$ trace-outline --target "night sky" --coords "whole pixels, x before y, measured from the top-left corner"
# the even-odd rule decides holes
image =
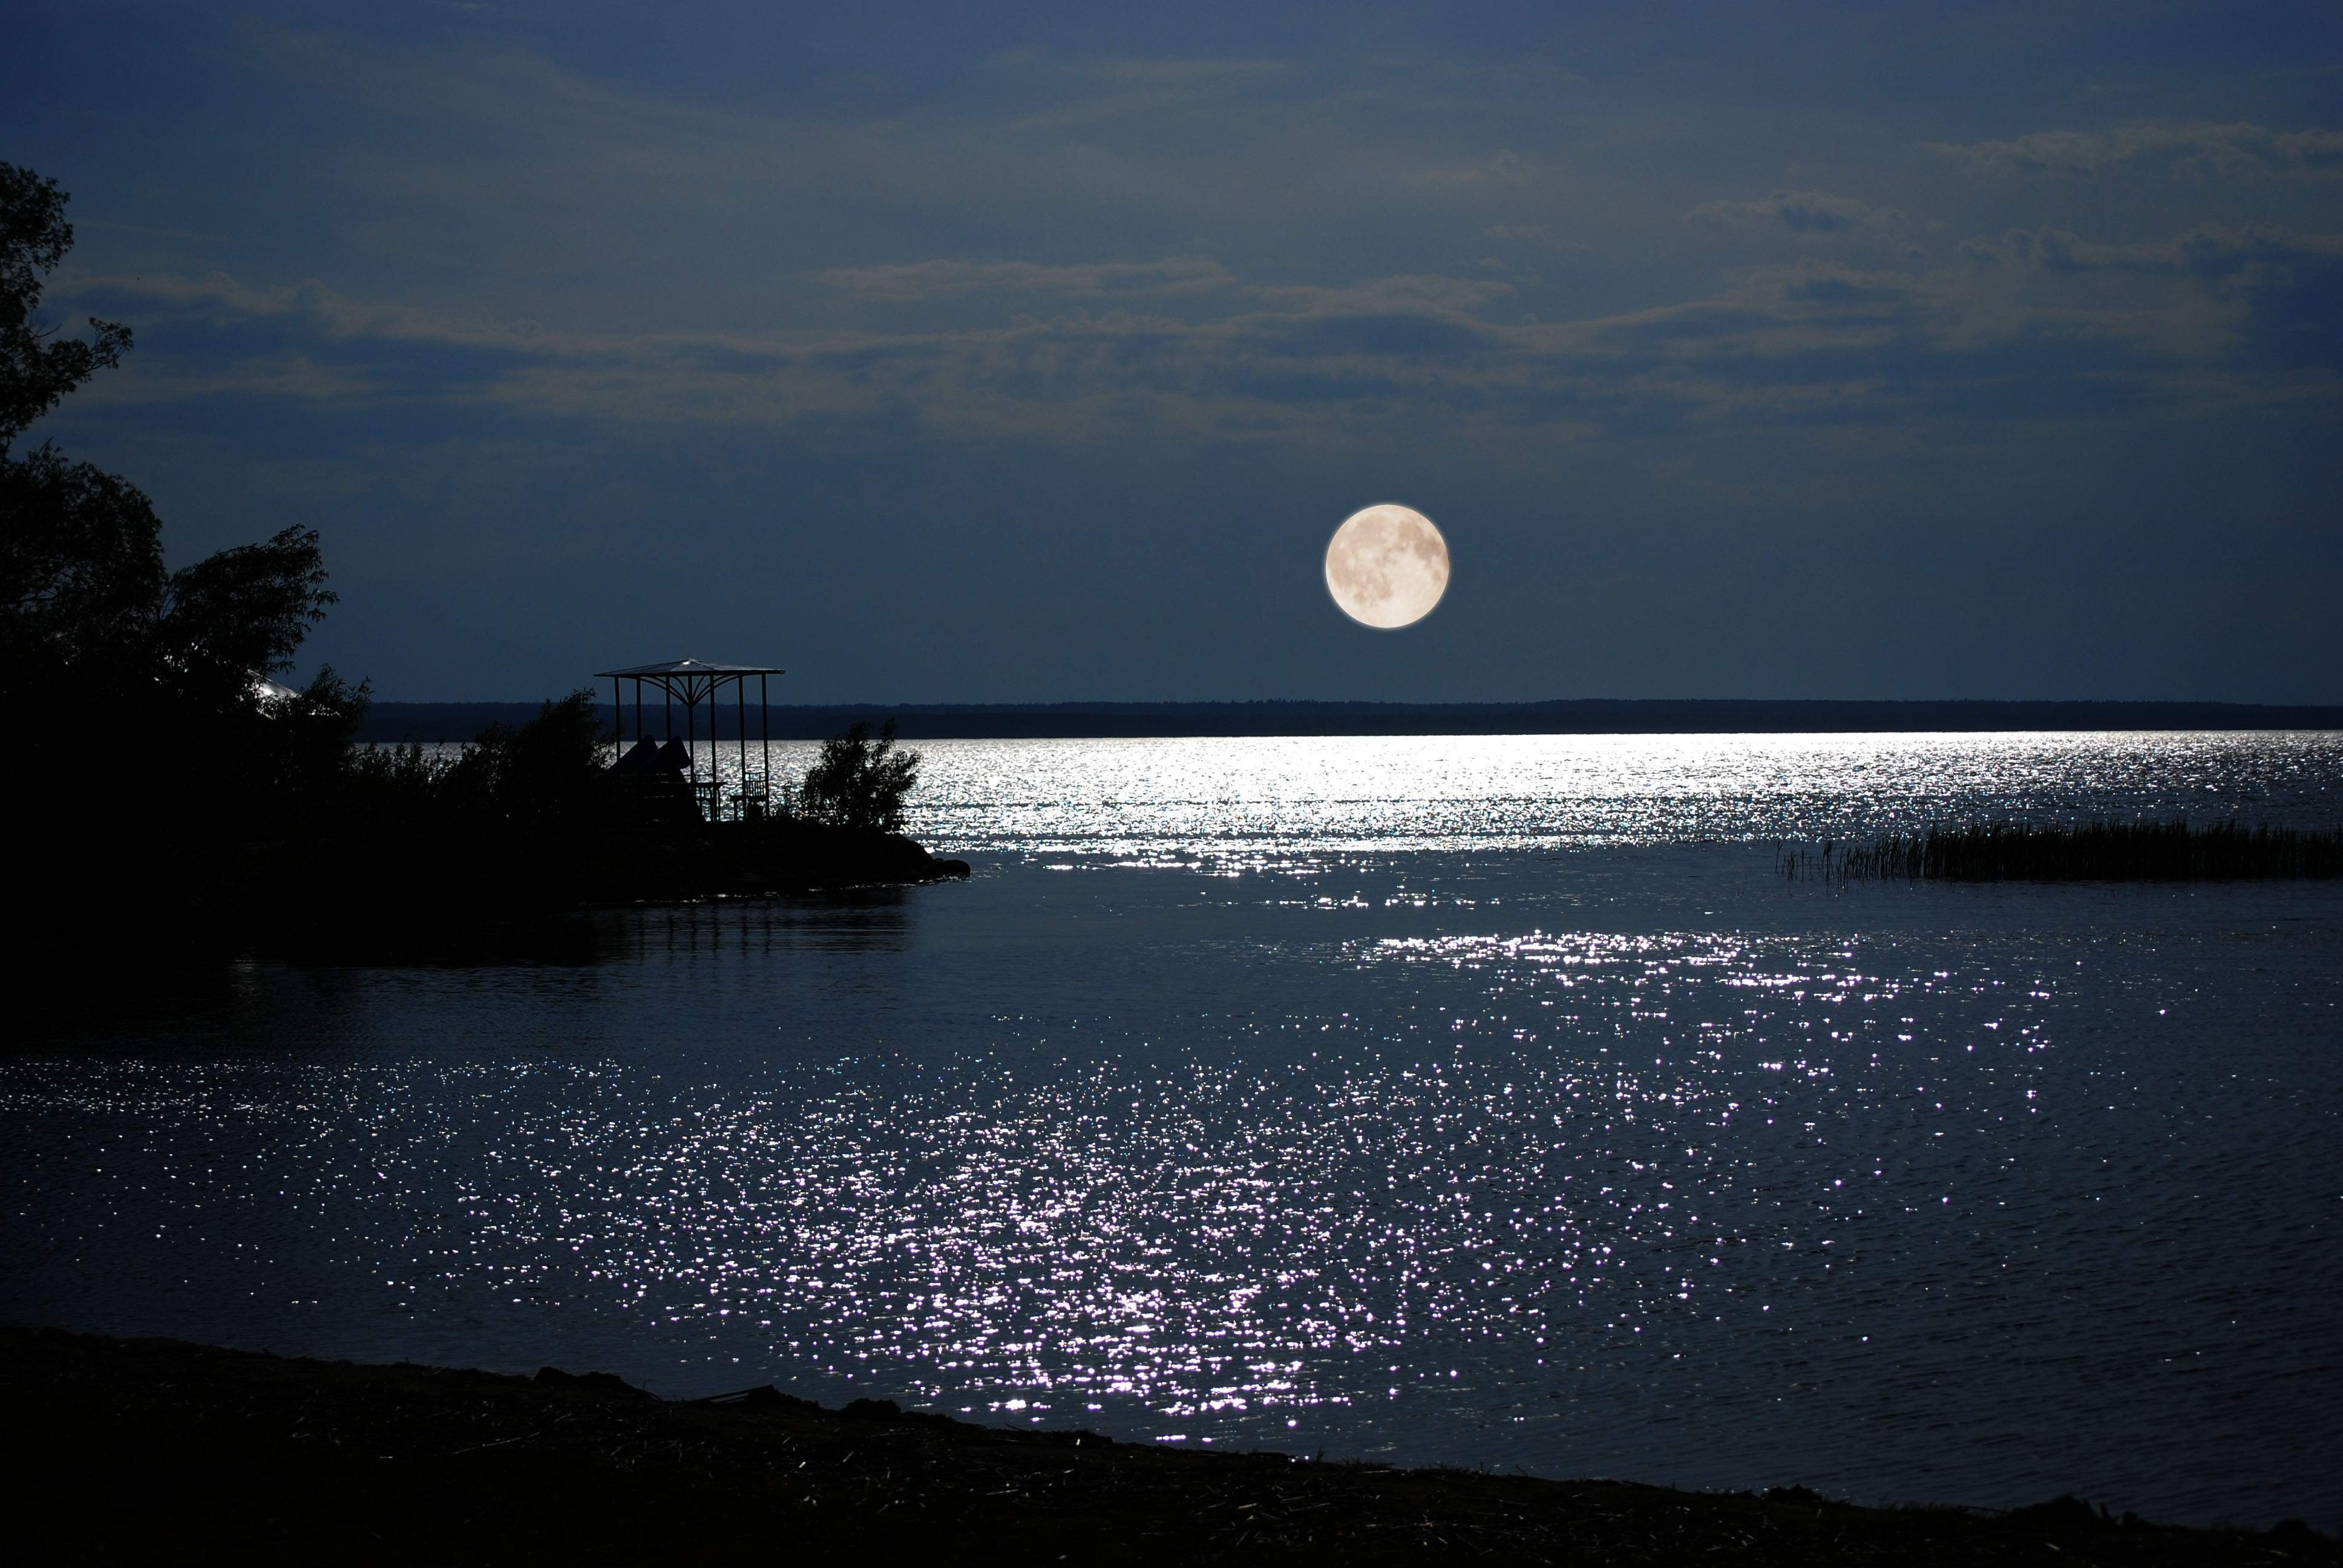
[[[2343,699],[2343,6],[2234,5],[1518,7],[618,5],[599,4],[116,6],[14,0],[0,52],[0,155],[69,189],[78,246],[49,289],[53,316],[129,323],[136,351],[34,432],[134,479],[156,499],[175,565],[297,522],[319,528],[341,603],[305,651],[396,699],[537,699],[611,666],[679,656],[787,665],[777,701],[1300,698],[1495,700],[1589,697]],[[1390,499],[1430,515],[1456,563],[1442,608],[1396,633],[1354,626],[1327,598],[1320,555],[1346,514]]]

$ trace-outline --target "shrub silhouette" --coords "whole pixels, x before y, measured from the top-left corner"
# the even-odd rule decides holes
[[[456,761],[447,779],[449,792],[488,818],[522,823],[548,824],[578,819],[598,805],[603,796],[603,732],[594,709],[595,694],[579,689],[558,700],[546,700],[537,717],[516,728],[498,723],[482,731]]]
[[[819,759],[809,769],[795,799],[796,812],[806,820],[834,826],[900,833],[903,825],[906,798],[916,786],[921,755],[896,749],[896,723],[891,718],[885,721],[875,742],[869,723],[858,721],[844,736],[826,740]]]
[[[499,723],[486,728],[453,759],[428,755],[418,746],[367,747],[348,754],[347,789],[356,818],[380,825],[555,826],[577,821],[599,810],[607,798],[603,769],[606,737],[595,710],[595,693],[580,690],[543,704],[536,717],[517,727]]]

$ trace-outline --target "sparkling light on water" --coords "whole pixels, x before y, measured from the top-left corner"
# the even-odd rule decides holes
[[[1363,737],[1051,740],[944,740],[910,743],[927,760],[910,831],[954,849],[1130,855],[1372,851],[1400,847],[1458,850],[1836,836],[2009,814],[2224,817],[2246,810],[2257,819],[2331,826],[2343,772],[2343,739],[2327,732],[2026,732],[2000,734]],[[775,780],[799,778],[819,748],[798,741],[773,746]],[[696,749],[730,793],[744,777],[735,746]],[[746,779],[760,783],[762,753],[750,744]]]
[[[934,813],[980,850],[975,883],[860,899],[611,915],[607,962],[579,969],[241,970],[216,996],[0,1062],[8,1316],[329,1353],[507,1365],[607,1366],[677,1393],[776,1381],[818,1397],[873,1392],[1000,1420],[1713,1485],[1803,1482],[1868,1496],[2012,1503],[2067,1489],[2171,1517],[2319,1515],[2343,1435],[2331,1351],[2343,1292],[2329,1161],[2343,1076],[2333,889],[1824,889],[1781,884],[1763,847],[1674,840],[1903,818],[1918,802],[2013,798],[2034,809],[2148,809],[2199,793],[2303,820],[2341,776],[2336,738],[2177,740],[1773,738],[1604,740],[1348,744],[1419,793],[1379,799],[1283,742],[936,746]],[[1552,849],[1603,812],[1621,827],[1596,848]],[[1007,799],[1012,761],[1049,788]]]

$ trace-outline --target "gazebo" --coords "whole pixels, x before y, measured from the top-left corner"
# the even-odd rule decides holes
[[[595,678],[612,679],[619,739],[626,740],[623,682],[633,682],[635,740],[639,746],[647,737],[643,696],[646,684],[659,689],[662,697],[663,738],[673,742],[673,708],[679,703],[686,712],[685,762],[695,800],[702,803],[708,820],[720,820],[723,805],[715,766],[717,734],[716,711],[724,685],[735,689],[740,786],[737,798],[745,818],[749,799],[744,684],[753,675],[759,682],[760,771],[757,799],[761,809],[769,811],[771,801],[769,713],[767,704],[768,678],[787,673],[777,668],[712,663],[686,658],[600,672]],[[698,709],[704,703],[710,709],[708,737],[711,749],[709,777],[704,781],[699,777],[694,746],[698,739]]]

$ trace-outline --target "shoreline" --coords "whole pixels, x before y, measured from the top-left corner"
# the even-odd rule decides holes
[[[454,959],[499,950],[503,929],[632,908],[895,891],[969,879],[968,861],[937,855],[903,834],[796,823],[719,824],[677,828],[528,827],[436,835],[403,827],[373,834],[320,832],[270,839],[48,841],[32,849],[27,880],[55,890],[56,917],[30,939],[40,961],[78,970],[89,962],[80,935],[113,919],[113,901],[132,889],[147,930],[168,938],[157,946],[170,963],[256,956],[349,961]]]
[[[793,1547],[810,1553],[916,1552],[948,1560],[1116,1555],[1142,1563],[1232,1559],[1672,1563],[1719,1553],[1763,1563],[2026,1562],[2194,1564],[2343,1562],[2343,1543],[2291,1521],[2266,1532],[2114,1520],[2069,1496],[2005,1513],[1942,1506],[1857,1507],[1791,1486],[1762,1494],[1690,1493],[1645,1484],[1323,1462],[1263,1452],[1175,1450],[1061,1429],[1006,1430],[862,1399],[835,1411],[762,1387],[691,1402],[664,1400],[605,1373],[542,1371],[534,1378],[415,1365],[312,1361],[155,1339],[126,1340],[14,1325],[0,1329],[0,1382],[13,1417],[25,1533],[44,1562],[234,1553],[243,1561],[660,1561]]]

